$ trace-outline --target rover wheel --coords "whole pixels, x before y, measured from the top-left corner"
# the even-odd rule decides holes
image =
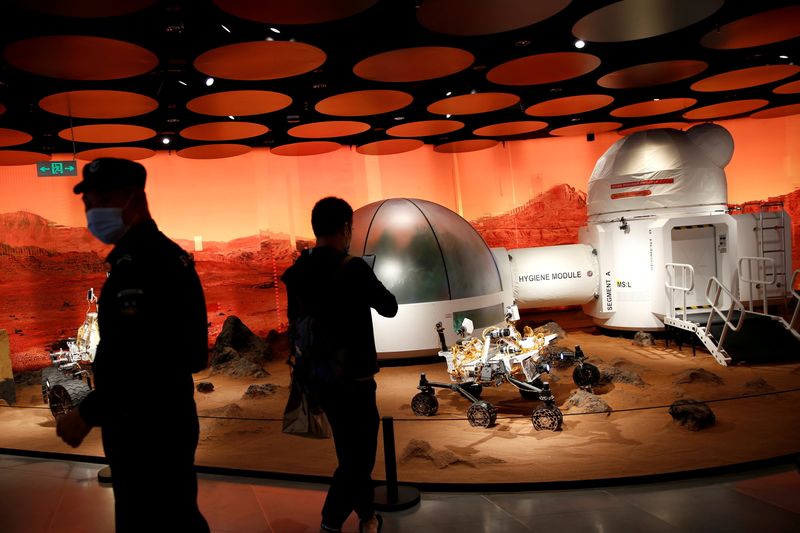
[[[78,406],[84,400],[91,390],[89,386],[84,381],[75,379],[67,379],[52,385],[49,395],[49,402],[51,411],[54,417],[56,417],[67,413]]]
[[[522,389],[519,389],[519,392],[522,398],[528,400],[539,400],[539,392],[530,391]],[[532,381],[529,384],[541,389],[543,386],[543,382],[540,378],[536,378]]]
[[[487,428],[493,426],[496,420],[496,412],[493,406],[488,402],[482,400],[472,404],[467,411],[467,417],[471,426]]]
[[[554,406],[550,407],[545,406],[539,407],[533,411],[531,418],[533,426],[537,431],[547,430],[556,431],[560,428],[563,421],[563,416],[559,408]]]
[[[417,416],[432,416],[436,414],[438,410],[438,401],[433,394],[425,392],[418,392],[412,399],[411,404],[412,412]]]
[[[61,371],[54,367],[47,367],[42,370],[42,392],[43,402],[47,404],[50,390],[55,384],[68,379]]]
[[[585,387],[593,387],[598,385],[600,380],[600,372],[597,366],[590,363],[584,363],[576,367],[573,372],[573,380],[575,384],[582,388]]]
[[[476,398],[480,398],[483,388],[482,384],[476,383],[469,383],[467,384],[462,384],[461,387],[463,390]]]

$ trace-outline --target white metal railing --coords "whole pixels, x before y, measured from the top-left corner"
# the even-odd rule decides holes
[[[800,275],[800,269],[794,271],[789,289],[791,294],[796,300],[795,309],[790,322],[789,323],[789,327],[796,333],[800,333],[798,330],[798,326],[800,326],[798,323],[798,318],[800,318],[800,295],[795,288],[797,280]]]
[[[739,280],[749,285],[749,310],[753,312],[753,302],[755,298],[754,289],[763,290],[763,307],[762,312],[768,315],[767,286],[775,284],[777,279],[774,259],[767,257],[740,257],[738,262]],[[747,264],[747,279],[744,275],[743,268],[743,264]],[[755,273],[754,279],[753,266],[754,262],[756,264]],[[769,265],[769,272],[766,270]]]
[[[687,318],[686,294],[694,289],[694,270],[693,266],[689,264],[673,263],[666,263],[665,267],[667,275],[665,285],[668,291],[668,316],[672,318],[676,318],[675,294],[680,290],[681,298],[681,308],[684,322]],[[680,277],[680,285],[677,284],[678,277]]]
[[[711,277],[708,282],[705,295],[708,302],[711,305],[712,311],[709,316],[705,331],[710,331],[712,320],[715,314],[724,320],[724,325],[717,344],[718,349],[722,349],[723,343],[728,331],[738,331],[743,323],[745,318],[745,307],[728,289],[723,286],[716,277]],[[720,296],[724,294],[730,299],[731,304],[725,315],[720,308]],[[731,318],[737,309],[739,312],[739,317],[735,326],[731,321]]]

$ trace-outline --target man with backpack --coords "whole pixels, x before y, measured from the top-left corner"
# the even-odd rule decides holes
[[[352,236],[353,210],[347,202],[339,198],[327,197],[317,202],[312,211],[312,228],[317,239],[316,247],[304,251],[295,263],[281,277],[287,288],[290,335],[294,348],[298,336],[313,332],[313,340],[310,344],[311,368],[304,372],[330,424],[339,463],[322,510],[322,531],[339,531],[349,514],[355,511],[360,520],[359,530],[365,532],[379,531],[383,520],[374,511],[374,493],[371,474],[375,461],[379,423],[374,375],[379,372],[372,325],[371,308],[386,317],[396,316],[398,308],[396,299],[377,278],[365,261],[347,254]]]

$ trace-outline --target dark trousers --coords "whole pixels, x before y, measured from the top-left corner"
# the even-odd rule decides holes
[[[351,512],[355,511],[359,518],[363,520],[371,518],[374,513],[374,490],[371,475],[375,462],[379,424],[379,416],[376,401],[376,384],[373,378],[365,381],[350,381],[343,385],[330,389],[323,394],[322,405],[331,427],[339,465],[336,470],[322,510],[322,523],[331,528],[340,528]]]
[[[120,419],[102,427],[102,437],[105,453],[111,467],[112,480],[115,502],[115,524],[117,533],[136,532],[174,532],[209,533],[209,527],[197,505],[197,478],[194,469],[194,457],[199,435],[199,425],[194,408],[173,412],[168,416],[155,420],[140,417]]]

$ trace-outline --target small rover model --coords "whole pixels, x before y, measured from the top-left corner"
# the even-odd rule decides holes
[[[588,388],[597,384],[600,376],[597,367],[584,361],[585,357],[579,346],[575,346],[575,351],[555,350],[551,345],[558,335],[538,333],[526,326],[521,334],[514,325],[519,318],[517,306],[507,308],[505,323],[484,329],[480,337],[472,336],[472,322],[466,318],[457,333],[464,338],[449,349],[445,343],[442,323],[435,325],[443,348],[438,354],[445,359],[452,384],[429,382],[423,372],[420,377],[419,392],[412,398],[411,407],[416,416],[434,416],[438,410],[438,401],[435,396],[434,388],[446,388],[458,393],[472,403],[466,413],[471,426],[489,428],[496,422],[496,411],[492,404],[479,398],[484,386],[499,386],[506,381],[518,388],[523,398],[540,400],[543,404],[532,411],[531,419],[534,429],[557,431],[561,426],[563,415],[556,405],[548,383],[542,379],[542,374],[549,373],[553,366],[565,366],[574,363],[573,379],[579,387]]]
[[[99,342],[99,331],[97,319],[97,299],[92,288],[87,291],[88,308],[84,322],[78,329],[76,337],[62,340],[56,344],[56,349],[50,353],[51,366],[42,369],[42,391],[43,401],[48,404],[54,417],[60,416],[77,407],[89,393],[92,388],[91,364],[94,360],[96,349]]]

